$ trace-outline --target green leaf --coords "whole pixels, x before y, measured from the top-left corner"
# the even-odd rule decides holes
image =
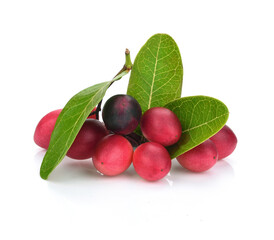
[[[178,117],[181,123],[182,127],[182,135],[179,141],[175,144],[167,148],[172,158],[174,158],[186,152],[191,149],[200,144],[218,132],[225,124],[228,118],[229,114],[228,109],[225,104],[218,100],[214,98],[205,96],[194,96],[190,97],[186,97],[178,99],[167,104],[165,107],[169,109],[175,113]]]
[[[137,55],[133,65],[128,87],[127,94],[133,96],[140,104],[143,112],[152,107],[163,106],[169,102],[180,97],[181,95],[183,73],[183,69],[181,57],[177,44],[168,34],[156,34],[149,39],[141,49]]]
[[[110,85],[113,81],[103,82],[90,87],[83,90],[71,98],[63,109],[58,118],[56,122],[54,130],[52,134],[50,143],[47,151],[44,157],[40,170],[40,175],[43,179],[47,179],[49,175],[54,169],[62,160],[65,156],[82,126],[89,114],[92,110],[101,100],[104,96],[106,91]],[[114,80],[121,78],[120,74]]]
[[[85,121],[92,110],[97,104],[101,101],[110,85],[115,81],[120,79],[128,73],[131,69],[132,65],[130,55],[130,51],[126,48],[125,55],[125,63],[123,67],[115,77],[110,81],[100,83],[85,89],[81,91],[71,98],[61,112],[57,119],[54,129],[52,133],[51,138],[48,149],[44,157],[40,170],[40,175],[42,179],[47,179],[49,175],[62,160],[65,156]]]

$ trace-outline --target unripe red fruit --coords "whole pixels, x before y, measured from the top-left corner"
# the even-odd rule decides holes
[[[132,161],[133,149],[129,141],[125,138],[120,135],[108,135],[101,140],[96,146],[95,153],[92,160],[95,167],[98,171],[105,175],[112,176],[118,175],[127,170],[130,165]]]
[[[142,111],[140,105],[136,99],[128,95],[119,94],[112,97],[108,99],[104,106],[102,113],[103,120],[107,128],[108,129],[117,134],[121,134],[125,135],[129,134],[135,130],[139,123],[142,115]]]
[[[214,166],[218,158],[218,155],[217,150],[215,145],[212,141],[208,139],[206,141],[185,153],[177,157],[178,162],[185,168],[193,172],[202,172],[207,170]]]
[[[73,143],[67,153],[67,156],[71,158],[80,160],[85,159],[92,157],[95,151],[95,148],[98,142],[104,137],[108,134],[108,132],[105,127],[103,123],[98,120],[94,119],[87,119],[84,123],[77,135]]]
[[[142,144],[138,147],[136,149],[133,155],[133,164],[136,171],[141,177],[149,181],[155,181],[161,179],[167,175],[171,168],[171,159],[167,150],[161,145],[157,143],[152,142],[149,142]]]
[[[212,141],[213,141],[216,146],[218,153],[218,158],[219,160],[224,158],[228,156],[235,150],[237,143],[237,138],[233,131],[226,125],[219,131],[219,132],[209,139]]]
[[[180,138],[182,131],[181,123],[176,115],[170,110],[166,108],[160,107],[153,107],[146,111],[143,115],[141,121],[141,129],[143,134],[149,141],[158,143],[164,146],[169,146],[175,144]]]
[[[58,109],[47,114],[41,119],[36,127],[34,135],[34,142],[39,146],[46,149],[48,148],[51,136],[53,130],[57,119],[62,109]]]

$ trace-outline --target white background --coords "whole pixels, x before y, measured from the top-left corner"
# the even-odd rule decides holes
[[[0,2],[0,79],[1,85],[0,164],[0,239],[6,239],[189,239],[274,239],[273,222],[274,209],[273,185],[274,181],[273,130],[274,35],[273,31],[274,15],[273,1],[232,0],[228,1],[78,1],[19,1],[5,0]],[[149,183],[137,176],[132,167],[124,174],[112,178],[99,175],[92,165],[91,160],[77,161],[65,158],[45,182],[39,176],[39,168],[45,152],[33,143],[33,134],[37,123],[46,113],[62,107],[77,92],[98,82],[109,80],[119,71],[124,62],[124,51],[126,47],[130,49],[133,60],[142,45],[155,33],[167,33],[175,39],[181,51],[184,68],[183,96],[203,94],[220,99],[228,106],[230,113],[228,124],[238,136],[238,145],[234,153],[207,172],[200,174],[190,173],[179,167],[175,159],[170,175],[158,182]],[[128,75],[111,87],[105,99],[117,93],[126,93]]]

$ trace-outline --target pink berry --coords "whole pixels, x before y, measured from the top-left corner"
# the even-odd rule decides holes
[[[41,119],[36,127],[34,135],[34,142],[39,146],[45,149],[48,149],[49,144],[51,137],[52,132],[53,132],[56,121],[58,117],[62,110],[63,109],[58,109],[47,114]],[[91,118],[95,119],[97,117],[94,115],[91,116],[87,118]],[[94,111],[96,110],[96,106],[93,110]],[[106,129],[103,123],[102,123],[105,129]]]
[[[130,143],[127,139],[120,135],[108,135],[100,141],[96,147],[94,156],[93,157],[93,163],[96,169],[100,172],[105,175],[112,176],[118,175],[127,170],[130,165],[132,161],[133,149]]]
[[[214,142],[216,146],[218,153],[219,157],[217,158],[220,160],[228,156],[235,150],[237,143],[237,138],[233,131],[226,125],[219,131],[219,132],[210,138],[210,140]]]
[[[95,152],[95,148],[98,142],[104,137],[108,134],[108,132],[105,127],[103,123],[98,120],[94,119],[87,119],[84,123],[82,127],[76,137],[73,143],[67,153],[67,156],[71,158],[80,160],[85,159],[91,158]]]
[[[207,170],[214,166],[217,160],[218,156],[217,150],[215,145],[212,141],[208,139],[206,141],[185,153],[177,157],[178,162],[185,168],[193,172],[202,172]]]
[[[175,144],[180,138],[182,132],[182,128],[179,120],[177,116],[170,110],[166,108],[160,107],[151,108],[144,113],[141,120],[141,129],[143,134],[149,141],[158,143],[164,146],[169,146]]]
[[[35,130],[34,137],[34,142],[39,146],[46,149],[48,148],[51,136],[53,130],[57,119],[62,109],[58,109],[47,114],[40,120]]]
[[[136,149],[133,155],[133,164],[136,171],[141,177],[149,181],[155,181],[161,179],[167,175],[171,168],[171,159],[168,152],[163,146],[158,143],[151,142],[147,142],[147,143],[142,144],[138,147]]]

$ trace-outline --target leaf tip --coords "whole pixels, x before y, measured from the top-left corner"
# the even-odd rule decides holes
[[[47,180],[50,173],[49,172],[44,170],[43,163],[40,168],[40,176],[42,179]]]

